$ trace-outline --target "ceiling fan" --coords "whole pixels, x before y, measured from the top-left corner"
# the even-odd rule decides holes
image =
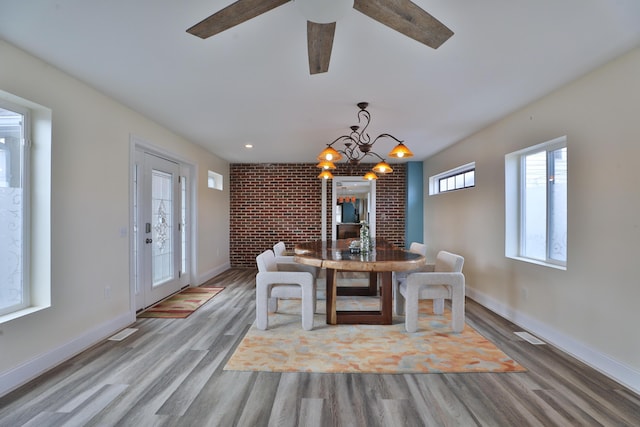
[[[451,30],[431,15],[409,0],[339,0],[342,4],[337,7],[344,8],[345,1],[355,9],[375,20],[415,40],[436,49],[454,34]],[[292,0],[238,0],[186,30],[191,34],[205,39],[267,12]],[[312,20],[308,18],[307,25],[307,37],[310,74],[324,73],[328,71],[336,24],[332,17],[328,19],[324,18]],[[337,3],[324,0],[295,0],[301,3],[317,2],[315,7],[326,8],[328,3]]]

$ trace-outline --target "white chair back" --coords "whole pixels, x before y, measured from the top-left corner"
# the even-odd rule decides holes
[[[274,253],[273,251],[269,249],[260,254],[256,257],[256,261],[258,268],[258,272],[271,272],[278,271],[278,269]]]
[[[437,255],[434,270],[436,272],[462,272],[464,261],[464,257],[444,251],[440,251]]]
[[[416,242],[412,242],[410,245],[409,252],[415,253],[419,254],[423,256],[426,256],[427,246],[424,244]]]
[[[273,250],[276,257],[280,256],[284,256],[286,251],[286,246],[284,242],[280,241],[273,246]]]

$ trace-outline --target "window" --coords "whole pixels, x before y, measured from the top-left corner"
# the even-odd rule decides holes
[[[26,228],[29,223],[27,207],[29,198],[29,188],[26,180],[28,168],[27,130],[29,129],[29,118],[28,111],[20,106],[14,105],[0,99],[0,315],[16,311],[27,307],[30,301],[28,279],[28,241],[26,237]]]
[[[505,158],[505,175],[506,237],[505,252],[507,257],[526,260],[564,268],[567,260],[567,151],[566,136],[509,154]]]
[[[222,175],[215,172],[209,170],[208,173],[208,180],[207,184],[208,188],[216,189],[222,191],[223,189],[223,177]]]
[[[433,195],[475,186],[475,162],[470,163],[430,177],[429,182],[429,195]]]
[[[51,306],[51,122],[52,113],[50,109],[0,90],[0,158],[0,324]]]

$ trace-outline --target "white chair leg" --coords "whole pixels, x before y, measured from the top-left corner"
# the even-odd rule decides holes
[[[399,284],[393,284],[398,286],[394,286],[395,292],[394,304],[395,306],[394,308],[397,315],[404,315],[405,313],[405,299],[401,292],[400,293]]]
[[[405,328],[407,332],[416,332],[418,328],[417,328],[419,313],[419,309],[418,288],[413,288],[407,287],[407,294],[405,300]]]
[[[302,293],[301,306],[302,328],[305,330],[312,330],[313,328],[315,298],[314,297],[314,288],[311,286],[302,286]]]
[[[433,299],[433,308],[434,314],[441,315],[444,313],[444,305],[445,301],[443,298]]]
[[[315,314],[317,311],[317,288],[316,281],[314,278],[314,284],[312,293],[313,297],[313,313]]]
[[[269,289],[265,286],[256,286],[256,327],[261,330],[266,330],[268,327],[268,314],[267,310],[268,302],[268,295]]]
[[[465,303],[464,292],[462,289],[458,289],[457,290],[455,286],[452,292],[452,330],[457,333],[461,332],[464,328],[465,322]]]
[[[278,299],[274,297],[270,297],[272,298],[268,298],[268,312],[273,313],[277,312],[278,310]]]

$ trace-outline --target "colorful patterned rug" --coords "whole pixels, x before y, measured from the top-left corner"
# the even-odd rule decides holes
[[[224,289],[223,287],[188,287],[182,291],[140,313],[137,317],[142,318],[186,318]]]
[[[318,300],[318,307],[313,331],[304,331],[301,327],[299,300],[280,300],[278,313],[269,313],[269,329],[261,332],[253,324],[225,366],[224,370],[287,372],[350,373],[453,373],[474,372],[522,372],[526,370],[467,324],[462,333],[454,334],[450,327],[450,311],[446,308],[444,316],[433,315],[431,301],[420,302],[419,332],[407,333],[404,328],[404,317],[394,317],[392,325],[327,325],[325,319],[325,300]],[[374,308],[378,303],[379,299],[368,297],[338,297],[338,310],[354,308],[354,303],[359,309]]]

